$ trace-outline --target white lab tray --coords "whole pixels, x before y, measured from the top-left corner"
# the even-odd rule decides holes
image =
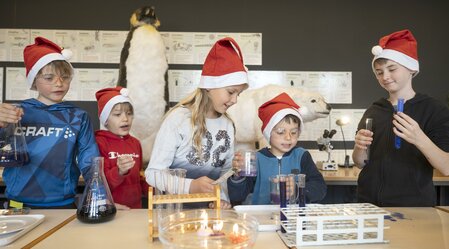
[[[0,247],[11,243],[31,230],[38,225],[44,220],[45,216],[41,214],[34,214],[32,215],[4,215],[0,216],[0,226],[3,224],[4,227],[10,225],[14,227],[11,231],[3,230],[4,234],[0,234]]]
[[[233,208],[239,213],[246,213],[255,217],[256,217],[259,223],[258,231],[275,231],[280,229],[280,205],[238,205]]]

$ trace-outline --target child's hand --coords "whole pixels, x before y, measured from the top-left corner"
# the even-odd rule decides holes
[[[1,128],[6,126],[8,122],[9,123],[16,123],[21,120],[21,116],[22,117],[24,113],[22,108],[7,103],[4,103],[0,104],[0,126]]]
[[[232,208],[231,204],[229,202],[222,200],[220,202],[220,208],[223,209],[228,209]],[[213,202],[209,203],[209,207],[210,209],[214,209],[215,208],[215,204],[216,203]]]
[[[135,163],[134,159],[130,156],[122,156],[117,159],[117,166],[119,170],[119,174],[122,175],[124,175],[128,173],[129,169],[131,169],[135,164]]]
[[[366,150],[368,145],[372,145],[371,144],[373,140],[373,132],[369,130],[364,129],[360,129],[357,133],[355,137],[355,145],[356,147],[361,149]]]
[[[212,193],[214,190],[214,185],[211,183],[214,181],[206,176],[202,176],[202,177],[195,179],[191,182],[189,193]]]
[[[419,141],[423,141],[426,137],[426,135],[422,130],[419,125],[416,121],[406,114],[402,112],[398,112],[398,113],[393,115],[394,119],[393,120],[393,132],[398,136],[410,143],[415,145],[419,143]]]

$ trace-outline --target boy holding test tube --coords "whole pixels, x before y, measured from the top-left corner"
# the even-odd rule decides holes
[[[372,67],[375,75],[379,83],[389,94],[388,98],[382,98],[372,104],[364,114],[358,126],[353,154],[353,160],[362,169],[358,179],[358,189],[357,194],[359,202],[369,202],[379,206],[436,206],[436,194],[432,179],[434,167],[445,175],[449,175],[449,120],[449,109],[442,103],[426,95],[415,92],[412,86],[412,78],[418,74],[419,70],[417,51],[417,43],[410,30],[402,30],[380,38],[378,46],[373,47],[372,52],[374,56]],[[366,129],[366,119],[372,119],[372,130]]]

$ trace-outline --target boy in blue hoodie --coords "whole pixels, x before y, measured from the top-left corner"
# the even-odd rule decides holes
[[[9,123],[16,123],[21,122],[23,133],[27,143],[29,158],[29,162],[20,167],[6,167],[3,172],[3,179],[6,185],[5,193],[10,207],[55,208],[77,208],[74,203],[80,172],[87,181],[92,157],[100,156],[89,117],[86,111],[62,100],[69,90],[73,74],[73,68],[67,60],[71,57],[71,52],[42,37],[35,37],[35,43],[24,48],[24,60],[26,68],[27,81],[32,89],[38,92],[37,98],[28,99],[21,102],[20,107],[5,103],[0,104],[0,128],[4,127]]]
[[[305,192],[307,202],[316,202],[321,200],[325,197],[327,188],[323,178],[321,174],[318,170],[309,152],[302,148],[296,146],[303,124],[298,105],[286,93],[282,93],[259,107],[259,118],[263,121],[262,132],[264,136],[270,144],[270,147],[264,148],[258,151],[256,155],[258,168],[256,177],[231,177],[228,181],[228,189],[231,201],[234,203],[242,202],[252,204],[270,204],[270,186],[269,177],[279,174],[289,175],[294,170],[306,175],[306,183]],[[233,160],[233,167],[238,168],[243,163],[243,159],[241,155],[237,153]]]

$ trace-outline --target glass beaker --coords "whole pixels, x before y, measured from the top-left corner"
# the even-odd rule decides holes
[[[242,176],[250,177],[254,177],[257,176],[257,169],[256,152],[254,151],[248,150],[250,151],[246,151],[242,152],[242,155],[244,159],[244,163],[240,167],[239,175]]]
[[[28,163],[29,159],[26,141],[23,132],[20,121],[17,123],[8,123],[5,127],[0,129],[0,167],[15,167],[22,166]]]
[[[91,177],[86,184],[80,204],[77,209],[77,218],[81,221],[87,223],[99,223],[111,220],[116,215],[116,208],[103,171],[104,159],[103,157],[94,157],[92,160],[92,165],[90,170],[92,171]]]

